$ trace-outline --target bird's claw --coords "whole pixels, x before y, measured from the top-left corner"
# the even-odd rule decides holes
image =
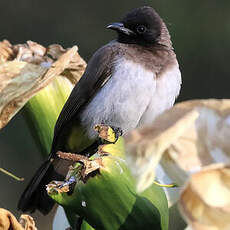
[[[94,129],[98,132],[99,137],[101,138],[103,142],[112,143],[116,143],[116,142],[121,135],[122,135],[122,131],[121,128],[112,126],[110,126],[103,124],[97,124],[99,125],[95,125]]]
[[[73,176],[72,175],[69,179],[59,186],[60,190],[61,189],[64,187],[69,186],[76,183],[76,178]]]

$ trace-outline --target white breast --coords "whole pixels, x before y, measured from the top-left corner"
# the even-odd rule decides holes
[[[156,88],[153,96],[146,110],[141,118],[139,123],[138,126],[144,125],[151,124],[155,118],[166,110],[172,107],[174,103],[176,98],[179,94],[181,86],[181,72],[180,72],[178,63],[176,61],[175,65],[170,68],[161,75],[162,76],[157,77],[156,82]]]
[[[163,78],[158,80],[152,71],[147,70],[142,66],[124,59],[119,61],[115,66],[116,66],[114,73],[105,85],[97,93],[85,109],[81,115],[82,125],[87,126],[88,134],[91,138],[95,138],[95,133],[92,127],[96,124],[102,123],[121,128],[124,133],[125,133],[141,124],[145,124],[153,121],[158,114],[171,106],[172,106],[179,91],[180,80],[174,81],[179,77],[172,77],[173,74],[167,73],[165,79]]]

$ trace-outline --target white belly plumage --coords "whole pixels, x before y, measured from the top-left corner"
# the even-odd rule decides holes
[[[102,123],[121,128],[124,134],[125,133],[141,125],[148,124],[150,123],[161,113],[172,106],[180,90],[181,78],[178,65],[176,65],[159,78],[151,71],[147,70],[142,66],[136,63],[124,59],[116,63],[116,67],[114,72],[110,79],[105,84],[97,93],[84,110],[81,115],[81,121],[83,125],[87,127],[89,137],[93,138],[95,137],[95,133],[92,127],[96,124]]]

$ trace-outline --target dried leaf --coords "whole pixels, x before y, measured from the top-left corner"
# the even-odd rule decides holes
[[[133,174],[137,179],[137,190],[142,191],[144,190],[153,183],[155,176],[155,171],[156,167],[160,160],[164,152],[178,137],[182,135],[187,128],[195,121],[198,116],[197,112],[190,109],[188,109],[181,114],[181,109],[172,109],[170,115],[168,111],[156,119],[152,126],[150,126],[143,128],[137,129],[133,131],[125,137],[126,146],[127,154],[127,161],[131,169]]]
[[[46,48],[43,46],[35,42],[31,41],[27,41],[27,43],[30,49],[33,53],[38,55],[40,56],[44,56],[46,52]]]
[[[60,56],[66,52],[66,51],[61,45],[57,44],[54,44],[47,47],[47,54],[51,56],[54,60],[57,60]]]
[[[67,160],[80,163],[81,164],[77,164],[74,166],[70,166],[69,171],[66,177],[65,181],[52,181],[47,185],[46,189],[48,194],[50,194],[65,193],[70,191],[70,185],[77,182],[79,178],[79,180],[84,182],[84,183],[90,178],[90,174],[94,172],[95,173],[103,167],[102,159],[99,155],[99,158],[98,156],[93,159],[89,159],[88,157],[81,155],[72,153],[68,153],[59,151],[56,154],[61,158]]]
[[[68,153],[60,151],[59,151],[56,153],[59,158],[63,158],[62,159],[71,161],[76,162],[80,162],[84,164],[84,162],[89,160],[89,158],[85,156],[80,154]]]
[[[69,79],[74,85],[79,80],[84,71],[86,64],[77,52],[78,50],[77,46],[75,46],[60,56],[58,60],[52,64],[53,61],[47,56],[40,56],[45,54],[45,48],[37,43],[28,40],[28,45],[24,44],[20,45],[16,45],[12,47],[15,57],[14,61],[8,61],[0,64],[0,128],[4,127],[8,122],[23,106],[28,100],[40,90],[47,86],[55,77],[61,75]],[[5,41],[0,44],[5,44],[11,46]],[[72,73],[73,64],[76,67]],[[35,63],[38,65],[31,64],[29,63]],[[17,60],[25,60],[23,61],[16,61]],[[0,58],[1,56],[1,49],[0,51]]]
[[[69,153],[58,151],[56,154],[61,158],[67,160],[78,162],[79,162],[82,164],[81,175],[83,179],[89,175],[91,173],[98,170],[99,169],[103,166],[102,162],[100,157],[94,158],[95,159],[90,159],[87,157],[79,154]]]
[[[62,74],[62,75],[66,76],[74,85],[78,81],[84,72],[86,65],[85,61],[82,59],[78,53],[78,47],[76,46],[70,49],[64,49],[61,45],[55,44],[51,45],[46,48],[39,44],[35,42],[31,41],[27,41],[27,44],[21,44],[12,46],[16,60],[31,63],[38,65],[42,65],[43,67],[50,68],[53,62],[58,60],[61,56],[65,55],[65,58],[62,57],[62,61],[65,59],[72,58],[70,59],[69,60],[68,67],[64,68]],[[73,51],[74,51],[75,52],[72,56]],[[68,57],[69,54],[70,56]]]
[[[177,104],[173,108],[159,116],[150,127],[141,128],[133,131],[126,138],[127,156],[127,160],[133,173],[138,178],[138,189],[144,189],[152,183],[155,175],[154,171],[157,164],[163,155],[161,162],[164,168],[174,182],[178,184],[183,184],[187,178],[188,175],[208,164],[229,160],[230,150],[230,145],[227,137],[230,136],[230,126],[228,122],[230,115],[230,100],[196,100]]]
[[[230,165],[222,165],[211,165],[213,166],[203,168],[203,170],[196,174],[192,175],[190,179],[183,190],[181,194],[180,201],[180,209],[186,220],[191,225],[194,230],[230,230]]]
[[[15,60],[29,62],[27,63],[40,64],[49,60],[49,61],[53,62],[53,60],[49,58],[46,54],[47,49],[41,45],[35,42],[31,41],[27,41],[27,43],[25,44],[19,44],[12,46],[12,48],[14,52],[14,56]]]
[[[8,230],[12,229],[13,230],[23,230],[23,227],[19,224],[17,220],[14,216],[13,214],[8,211],[4,209],[0,208],[0,230]]]
[[[230,167],[223,164],[230,164],[230,144],[229,140],[230,132],[230,100],[198,100],[185,102],[177,104],[171,109],[160,116],[155,120],[151,127],[136,130],[129,135],[126,139],[128,150],[128,158],[131,168],[137,175],[139,188],[144,189],[153,179],[154,171],[156,163],[161,159],[161,164],[169,177],[175,182],[182,185],[192,176],[182,193],[180,200],[181,206],[181,213],[185,215],[188,223],[196,230],[206,229],[211,230],[230,229]],[[218,166],[217,163],[223,163]]]
[[[47,78],[51,78],[58,75],[63,73],[65,69],[69,68],[69,66],[71,62],[75,55],[77,55],[77,50],[78,50],[77,46],[75,46],[73,47],[61,56],[60,57],[56,62],[54,62],[52,66],[48,71],[46,75],[49,77]]]
[[[76,53],[75,54],[71,56],[71,59],[68,66],[62,73],[62,75],[67,77],[73,84],[76,84],[79,80],[83,74],[85,70],[86,66],[86,62],[81,58],[78,52],[77,51],[78,49],[75,45],[76,49]]]
[[[44,83],[47,79],[43,76],[47,70],[39,66],[33,65],[25,62],[13,61],[11,62],[7,62],[1,65],[0,66],[0,128],[4,127],[8,122],[22,107],[41,87],[41,83]],[[42,86],[45,87],[45,84]]]
[[[37,230],[36,225],[35,227],[35,223],[32,217],[28,215],[24,214],[20,216],[19,222],[23,227],[25,230]]]
[[[168,114],[169,120],[173,114],[173,110],[177,109],[181,109],[181,113],[184,114],[187,109],[191,109],[199,114],[197,118],[185,131],[177,140],[168,147],[164,154],[161,162],[165,170],[173,180],[182,185],[189,175],[200,170],[205,166],[216,163],[225,163],[230,162],[230,144],[227,137],[230,136],[230,125],[228,121],[230,114],[230,100],[208,100],[204,101],[192,101],[178,104]],[[187,121],[182,119],[182,125],[187,125]]]
[[[7,60],[11,60],[13,57],[14,52],[13,51],[12,46],[9,41],[5,40],[4,39],[1,43],[0,41],[0,64],[7,61]]]
[[[21,61],[29,62],[28,60],[32,61],[31,60],[33,59],[33,54],[32,50],[29,49],[26,45],[20,44],[19,45],[15,47],[15,50],[17,54],[16,56],[16,60]]]
[[[36,226],[35,228],[35,222],[34,224],[33,218],[28,215],[22,215],[20,218],[20,224],[17,220],[13,214],[7,210],[0,208],[0,230],[37,230]]]

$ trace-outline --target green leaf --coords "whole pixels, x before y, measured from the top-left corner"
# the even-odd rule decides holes
[[[130,229],[134,230],[143,228],[148,229],[158,229],[167,230],[168,226],[168,207],[166,198],[163,190],[158,186],[154,185],[150,186],[147,190],[140,194],[136,193],[136,184],[135,179],[131,174],[123,158],[110,155],[99,157],[101,164],[98,172],[98,169],[87,176],[87,179],[82,180],[82,170],[88,170],[82,165],[82,169],[78,163],[76,167],[76,176],[77,182],[72,193],[66,192],[60,192],[60,190],[51,189],[49,193],[50,196],[66,209],[84,218],[90,225],[96,229],[105,230],[114,230],[121,229],[126,230]],[[99,159],[94,157],[95,160],[89,160],[90,163],[95,164],[94,161]]]

